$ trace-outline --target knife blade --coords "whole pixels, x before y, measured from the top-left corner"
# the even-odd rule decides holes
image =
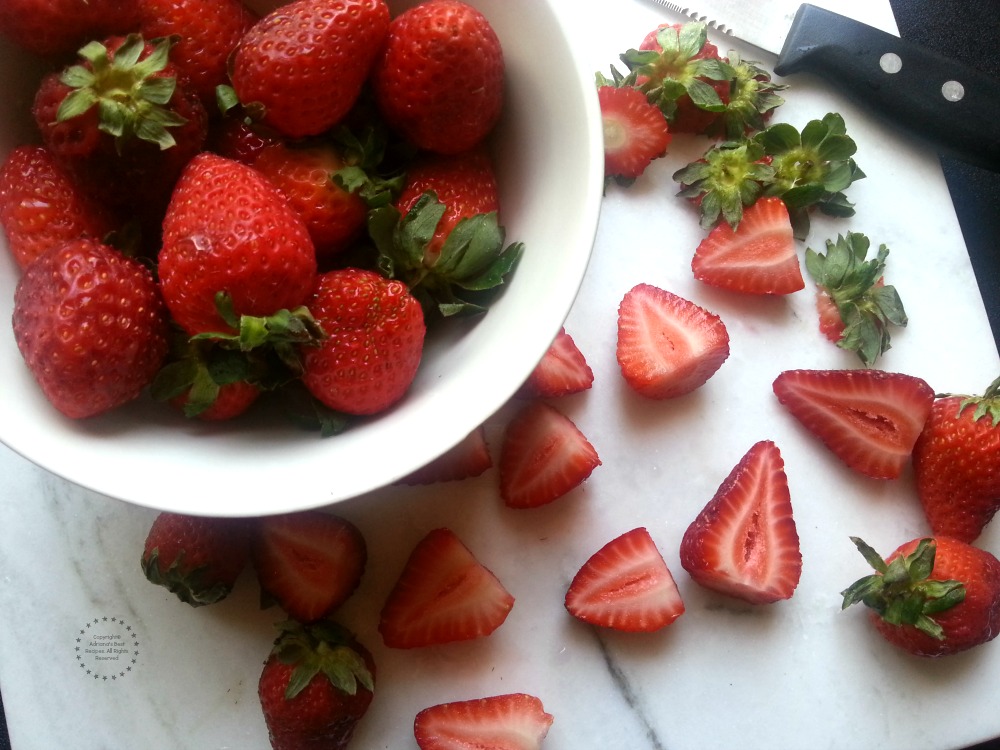
[[[699,10],[666,0],[651,0],[673,12],[777,55],[774,72],[781,77],[805,72],[820,77],[899,128],[927,142],[935,150],[992,171],[1000,173],[1000,81],[932,51],[855,20],[811,4],[788,3],[781,0],[754,3],[743,0],[699,0]]]

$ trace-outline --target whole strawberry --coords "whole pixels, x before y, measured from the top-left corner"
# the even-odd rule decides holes
[[[354,105],[369,74],[370,68],[383,43],[389,24],[389,10],[384,0],[296,0],[272,11],[254,25],[241,40],[231,60],[232,87],[238,100],[265,123],[291,138],[320,134],[341,121]]]
[[[843,592],[843,609],[860,601],[872,609],[870,616],[875,627],[885,639],[908,652],[919,656],[936,657],[958,653],[990,641],[1000,633],[1000,562],[991,553],[955,539],[939,536],[935,538],[914,539],[901,546],[885,560],[861,539],[851,538],[877,573],[858,580]]]
[[[373,71],[372,78],[377,104],[387,122],[418,148],[451,154],[467,151],[484,140],[498,120],[503,104],[504,58],[499,40],[485,16],[462,0],[428,0],[401,13],[393,19],[384,49]]]
[[[373,698],[375,665],[370,652],[346,629],[330,621],[322,621],[306,626],[289,620],[279,626],[281,631],[259,677],[258,694],[273,750],[341,750],[348,746],[360,719],[364,716]]]
[[[173,593],[182,601],[193,606],[213,604],[228,596],[249,558],[248,523],[242,519],[204,517],[165,512],[161,512],[154,520],[148,532],[140,562],[144,574],[151,583],[163,586]]]
[[[23,269],[34,259],[50,248],[81,238],[102,239],[114,228],[114,221],[102,205],[93,200],[72,181],[44,146],[25,145],[14,148],[0,167],[0,223],[8,241],[8,247],[19,267]]]
[[[148,39],[176,36],[177,40],[171,49],[170,59],[179,74],[185,79],[187,88],[201,99],[206,108],[215,106],[216,86],[227,83],[227,60],[242,37],[257,20],[257,16],[239,0],[136,0],[140,17],[139,30]]]
[[[1000,377],[980,397],[951,395],[937,397],[914,447],[912,456],[918,495],[933,534],[951,536],[966,542],[975,541],[1000,507]]]
[[[64,56],[73,53],[83,44],[93,39],[132,31],[138,22],[138,11],[134,3],[114,0],[4,0],[0,5],[0,33],[25,50],[46,57]]]
[[[207,134],[207,113],[200,100],[186,89],[169,60],[170,38],[147,43],[138,34],[89,43],[80,49],[80,63],[45,76],[37,91],[32,110],[43,141],[58,161],[94,198],[106,204],[139,212],[151,223],[157,222],[183,166],[202,148]]]
[[[152,380],[168,352],[168,319],[153,277],[145,266],[94,240],[83,239],[57,247],[40,256],[27,267],[15,291],[13,318],[14,337],[27,365],[52,405],[69,418],[83,418],[97,415],[135,399]]]
[[[290,310],[302,305],[311,291],[316,271],[315,252],[305,225],[274,186],[260,173],[240,163],[206,152],[194,158],[180,177],[163,222],[163,243],[159,253],[159,275],[164,299],[176,322],[190,334],[231,330],[229,324],[221,317],[216,304],[216,293],[226,292],[236,315],[267,316],[285,308]]]
[[[421,306],[402,282],[388,279],[372,271],[354,268],[331,271],[320,275],[307,306],[328,337],[319,346],[306,348],[303,353],[303,383],[316,398],[332,409],[349,414],[371,414],[382,411],[403,397],[415,376],[421,360],[426,327]]]

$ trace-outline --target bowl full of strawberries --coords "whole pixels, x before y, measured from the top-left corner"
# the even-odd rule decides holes
[[[202,0],[185,3],[139,0],[126,11],[110,0],[72,6],[14,0],[0,9],[0,76],[9,97],[0,125],[0,307],[7,322],[0,329],[0,441],[41,467],[103,495],[181,513],[227,516],[263,515],[326,505],[401,480],[459,443],[517,391],[557,335],[586,271],[596,230],[603,180],[602,134],[594,83],[574,60],[556,9],[540,0],[293,0]]]

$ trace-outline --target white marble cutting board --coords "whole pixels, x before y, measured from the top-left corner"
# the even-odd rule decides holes
[[[517,691],[536,694],[556,719],[544,746],[550,750],[710,750],[714,748],[956,748],[1000,733],[992,698],[1000,685],[1000,644],[936,662],[911,658],[886,645],[869,628],[861,611],[841,612],[838,592],[866,571],[848,536],[860,534],[883,553],[925,531],[909,475],[892,483],[869,480],[843,467],[783,412],[771,393],[771,381],[782,369],[855,367],[857,362],[818,335],[811,289],[784,299],[748,299],[704,287],[690,276],[690,257],[701,236],[694,213],[674,196],[673,171],[699,155],[706,142],[678,136],[668,156],[629,190],[608,189],[592,262],[567,326],[596,373],[592,391],[555,402],[592,441],[604,462],[583,487],[543,509],[513,512],[499,502],[494,470],[472,481],[421,489],[391,488],[335,506],[363,530],[371,561],[361,586],[340,617],[373,650],[378,666],[378,695],[352,746],[365,750],[413,748],[412,717],[433,703]],[[266,750],[268,743],[255,688],[280,612],[259,610],[253,575],[244,575],[230,600],[193,610],[143,579],[137,562],[153,512],[79,489],[0,447],[0,683],[14,750],[222,750]],[[1000,370],[998,357],[937,157],[855,107],[814,78],[794,78],[779,118],[799,126],[834,110],[844,114],[868,178],[848,190],[859,211],[852,220],[816,220],[808,244],[821,249],[826,239],[853,229],[891,247],[887,279],[898,287],[911,321],[879,366],[923,377],[938,391],[980,392]],[[698,588],[679,565],[678,548],[682,532],[751,444],[774,439],[785,459],[804,560],[802,580],[792,600],[752,608]],[[511,616],[493,636],[474,642],[407,652],[383,648],[376,630],[379,609],[415,541],[436,526],[450,526],[517,597]],[[704,388],[683,399],[655,404],[635,395],[622,383],[614,358],[616,310],[622,295],[638,282],[654,283],[696,301],[723,316],[732,337],[732,356]],[[627,635],[597,630],[569,618],[561,603],[570,578],[589,555],[613,537],[640,524],[649,528],[677,581],[688,611],[657,635]],[[604,70],[667,15],[641,0],[605,2],[557,2],[588,70]],[[877,0],[855,10],[876,25],[896,30],[887,1]],[[1000,525],[982,535],[980,545],[1000,554]],[[488,423],[494,446],[508,411]],[[112,659],[97,658],[110,643]]]

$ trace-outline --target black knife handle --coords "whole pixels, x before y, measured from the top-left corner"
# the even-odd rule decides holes
[[[775,67],[775,73],[782,76],[798,72],[812,73],[839,87],[851,97],[913,134],[926,140],[938,151],[990,170],[1000,172],[1000,81],[933,52],[851,19],[815,6],[803,4],[796,14]]]

